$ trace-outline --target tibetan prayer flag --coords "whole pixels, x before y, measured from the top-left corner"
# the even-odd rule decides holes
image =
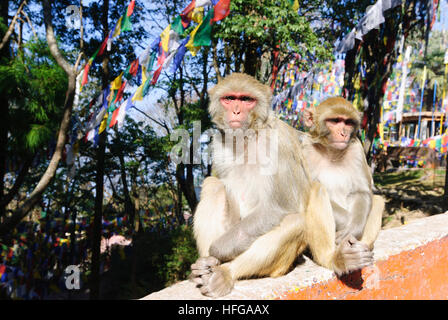
[[[214,10],[214,16],[212,20],[213,22],[219,21],[227,17],[230,12],[230,0],[221,0],[215,5]]]
[[[85,65],[84,70],[81,86],[85,86],[83,85],[87,84],[88,80],[88,76],[89,70],[91,66],[91,62],[89,59],[89,62]]]
[[[139,101],[143,100],[143,90],[144,84],[143,84],[139,86],[134,94],[132,98],[132,101]]]
[[[129,69],[129,74],[133,75],[131,76],[136,76],[138,71],[139,63],[139,58],[137,58],[137,59],[133,61]]]
[[[123,16],[122,22],[121,25],[121,31],[131,31],[132,29],[132,25],[130,20],[130,16],[127,15],[128,8],[127,7],[126,12]]]
[[[144,97],[148,94],[150,86],[151,86],[151,82],[148,80],[144,82],[142,93],[143,97]]]
[[[113,113],[112,114],[111,120],[109,126],[109,128],[112,128],[117,122],[117,118],[119,113],[122,106],[118,107],[120,108],[115,109]]]
[[[100,134],[105,130],[107,126],[107,122],[108,122],[107,120],[109,116],[107,113],[106,113],[100,125],[98,133]]]
[[[195,0],[191,0],[193,1],[184,9],[180,15],[181,16],[182,24],[184,28],[187,28],[190,23],[191,19],[191,17],[190,13],[194,10],[195,6]]]
[[[211,44],[211,37],[212,31],[211,18],[212,18],[214,14],[213,9],[210,9],[207,14],[203,21],[200,25],[194,37],[193,44],[195,46],[210,46]]]
[[[148,64],[146,68],[148,73],[152,72],[154,64],[155,61],[157,57],[157,53],[156,52],[152,52],[152,53],[149,60]]]
[[[163,51],[168,52],[169,46],[169,36],[171,28],[171,25],[168,25],[161,34],[160,36],[161,40],[161,46],[163,50]]]
[[[212,4],[211,0],[196,0],[195,8],[196,6],[196,8],[200,7],[209,6],[207,5],[212,5]]]
[[[195,56],[199,50],[200,48],[201,47],[194,46],[194,39],[197,32],[201,25],[199,25],[191,32],[189,41],[187,42],[186,46],[189,50],[191,52],[192,56]]]
[[[135,7],[135,0],[132,0],[130,4],[128,6],[127,11],[127,15],[128,17],[132,15],[133,12]]]
[[[122,84],[122,80],[123,72],[121,72],[119,76],[115,78],[115,79],[112,83],[111,89],[114,90],[119,90],[121,88]]]
[[[161,66],[154,72],[153,78],[151,82],[152,86],[153,85],[157,82],[158,78],[160,75],[163,65],[159,65]]]
[[[102,56],[101,55],[104,53],[104,49],[105,51],[109,38],[109,34],[103,42],[99,50],[98,55]]]
[[[185,30],[184,26],[183,28],[182,20],[180,15],[178,15],[173,21],[173,23],[171,25],[171,29],[178,33],[179,35],[183,35]]]
[[[125,117],[126,113],[132,105],[132,99],[128,97],[127,101],[126,101],[121,105],[120,110],[117,117],[117,124],[118,128],[121,128],[124,122]]]
[[[120,18],[117,23],[114,29],[113,38],[114,38],[120,35],[121,31],[121,28],[123,17],[120,17]]]
[[[187,44],[189,40],[189,36],[186,38],[185,38],[178,49],[176,54],[174,58],[174,62],[171,69],[172,73],[175,73],[179,67],[187,50],[186,46],[185,45]]]
[[[114,102],[116,103],[120,101],[122,99],[124,90],[126,86],[127,82],[125,82],[127,81],[123,82],[116,95],[115,101]]]
[[[204,13],[204,8],[202,7],[198,8],[195,8],[191,14],[191,18],[194,22],[199,23],[201,23],[203,19]]]

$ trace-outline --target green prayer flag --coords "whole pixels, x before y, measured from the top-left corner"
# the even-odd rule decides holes
[[[151,82],[149,78],[148,78],[145,83],[143,87],[142,97],[143,95],[143,97],[146,96],[149,91],[150,86]]]
[[[181,17],[179,14],[174,20],[172,24],[171,25],[171,29],[178,33],[179,35],[183,35],[185,30],[184,29],[182,23]]]
[[[206,16],[204,18],[199,28],[196,33],[194,38],[193,45],[198,47],[201,46],[209,46],[211,45],[211,41],[212,25],[210,24],[210,20],[212,19],[214,15],[214,11],[212,7],[208,12]]]
[[[127,8],[125,13],[122,18],[121,29],[122,33],[124,31],[131,31],[132,29],[132,25],[130,19],[130,18],[127,13],[128,12],[128,8]]]

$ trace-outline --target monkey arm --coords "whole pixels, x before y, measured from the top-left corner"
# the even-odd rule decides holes
[[[353,192],[349,197],[350,198],[349,205],[349,214],[350,214],[347,226],[349,233],[359,240],[360,240],[364,230],[366,223],[368,217],[372,206],[372,196],[370,192],[364,191]]]
[[[279,213],[275,215],[270,212],[257,210],[257,211],[249,215],[234,225],[223,235],[212,243],[209,250],[210,255],[215,257],[222,261],[229,261],[233,259],[249,248],[250,246],[257,238],[271,230],[276,226],[279,225],[284,215]]]

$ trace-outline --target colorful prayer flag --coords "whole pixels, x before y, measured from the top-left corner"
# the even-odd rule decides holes
[[[213,22],[219,21],[227,17],[230,12],[230,0],[221,0],[215,5],[214,10],[214,16],[212,20]]]
[[[208,12],[202,23],[200,25],[194,37],[193,44],[195,46],[210,46],[211,44],[211,38],[212,30],[211,19],[214,15],[214,11],[212,7]]]

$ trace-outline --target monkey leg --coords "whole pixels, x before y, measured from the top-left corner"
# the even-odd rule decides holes
[[[212,297],[218,297],[230,293],[236,280],[253,276],[268,276],[276,277],[284,274],[289,271],[293,263],[297,256],[305,247],[303,236],[303,218],[298,214],[289,214],[283,219],[280,225],[264,235],[255,240],[248,249],[233,260],[224,264],[211,267],[212,272],[201,277],[202,285],[200,289],[203,294]]]
[[[309,204],[305,214],[305,236],[306,242],[309,246],[315,262],[324,267],[334,270],[337,275],[357,270],[369,265],[373,262],[373,254],[365,244],[357,240],[352,236],[345,237],[337,247],[335,242],[336,232],[336,227],[329,196],[325,188],[319,182],[315,181],[312,184],[310,192]]]
[[[384,210],[385,204],[384,198],[375,194],[372,199],[372,206],[370,214],[368,218],[361,238],[361,242],[362,242],[368,246],[370,250],[373,250],[373,244],[376,239],[381,228],[382,222],[382,215]]]

